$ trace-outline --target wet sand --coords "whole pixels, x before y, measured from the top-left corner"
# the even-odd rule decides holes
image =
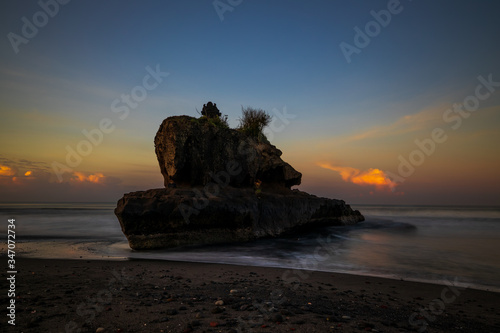
[[[148,260],[102,261],[16,258],[16,327],[7,324],[6,307],[10,301],[4,296],[2,331],[9,332],[274,332],[414,332],[418,331],[437,332],[500,332],[500,293],[431,284],[343,274],[270,268]],[[1,285],[4,295],[8,290],[7,280],[3,277]],[[7,258],[1,257],[6,264]]]

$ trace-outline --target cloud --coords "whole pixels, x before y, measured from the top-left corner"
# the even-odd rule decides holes
[[[325,169],[326,169],[338,172],[344,181],[353,183],[362,186],[375,186],[379,190],[388,189],[394,191],[397,185],[397,183],[393,181],[387,176],[385,172],[379,169],[370,168],[366,171],[361,171],[361,170],[350,167],[333,166],[328,163],[317,163],[317,165]]]
[[[47,92],[51,92],[63,90],[68,90],[89,96],[93,96],[108,99],[111,101],[118,96],[122,92],[102,85],[90,84],[88,82],[69,80],[60,76],[41,74],[27,71],[23,69],[14,70],[4,67],[0,67],[0,74],[2,74],[3,78],[0,82],[0,86],[12,88],[21,92],[26,92],[28,89],[34,93],[46,94]],[[72,73],[76,76],[81,76],[81,71],[76,70]]]
[[[426,109],[414,114],[404,116],[389,124],[375,126],[363,132],[347,137],[346,142],[355,141],[374,138],[401,135],[435,127],[438,124],[443,122],[442,117],[444,111],[447,107],[444,105],[441,107],[435,107],[430,109]]]
[[[43,183],[49,186],[53,186],[56,181],[55,177],[47,163],[22,159],[11,159],[0,157],[2,164],[0,164],[0,182],[4,185],[9,185],[16,186],[29,184],[31,182]],[[65,177],[63,182],[67,183],[73,186],[77,186],[81,184],[114,185],[120,184],[122,179],[111,176],[107,176],[100,172],[94,173],[88,173],[76,171]]]
[[[45,162],[40,162],[18,159],[9,159],[4,157],[0,157],[0,189],[0,202],[29,201],[113,201],[118,199],[123,193],[132,191],[134,187],[130,185],[123,185],[120,178],[106,175],[100,172],[84,172],[78,171],[67,175],[63,182],[59,183],[49,167]]]
[[[10,167],[5,165],[0,165],[0,176],[7,177],[14,176],[16,173],[14,169]]]
[[[103,173],[99,173],[87,175],[81,172],[74,172],[72,177],[71,180],[78,182],[83,182],[100,183],[100,182],[104,177]]]
[[[50,168],[48,164],[44,162],[38,162],[25,159],[11,159],[1,156],[0,157],[0,176],[5,176],[10,177],[17,176],[35,176],[39,177],[44,174],[46,177],[50,176]],[[29,175],[25,174],[29,172]]]
[[[86,174],[82,172],[74,172],[70,179],[70,182],[77,183],[91,183],[95,184],[114,185],[121,183],[121,179],[120,179],[116,177],[105,176],[104,174],[100,173],[90,174]]]

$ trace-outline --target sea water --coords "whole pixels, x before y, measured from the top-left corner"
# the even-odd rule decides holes
[[[25,204],[0,204],[0,235],[7,240],[7,219],[15,219],[16,245],[17,256],[37,258],[57,258],[123,260],[130,259],[155,259],[289,268],[335,272],[439,283],[451,282],[463,286],[500,292],[500,207],[404,206],[352,205],[366,217],[365,221],[353,226],[327,227],[303,234],[236,244],[185,247],[172,250],[134,251],[129,248],[127,241],[113,212],[116,203],[73,203]],[[6,242],[2,242],[0,255],[5,256],[7,251]]]

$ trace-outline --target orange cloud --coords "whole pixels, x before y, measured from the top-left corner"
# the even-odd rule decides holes
[[[16,172],[10,167],[4,165],[0,165],[0,176],[14,176]]]
[[[92,174],[88,175],[88,176],[81,172],[74,172],[74,176],[77,178],[73,178],[71,179],[80,182],[82,182],[101,183],[105,180],[105,176],[101,173]]]
[[[366,171],[362,171],[351,167],[347,167],[333,166],[327,163],[317,163],[317,165],[323,168],[334,171],[338,172],[341,176],[343,180],[347,182],[351,182],[358,185],[364,186],[369,185],[374,186],[378,189],[389,189],[394,190],[397,184],[389,178],[382,170],[370,168],[370,169]]]
[[[25,185],[32,182],[48,181],[51,175],[41,170],[34,170],[29,170],[24,172],[17,170],[12,177],[4,177],[4,184],[7,185],[13,184],[16,185]]]

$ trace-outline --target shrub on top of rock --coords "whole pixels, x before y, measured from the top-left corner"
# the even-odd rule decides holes
[[[263,129],[269,124],[272,118],[267,112],[261,109],[256,109],[251,107],[242,108],[242,118],[239,118],[240,122],[238,130],[244,133],[261,141],[268,141],[263,133]]]

